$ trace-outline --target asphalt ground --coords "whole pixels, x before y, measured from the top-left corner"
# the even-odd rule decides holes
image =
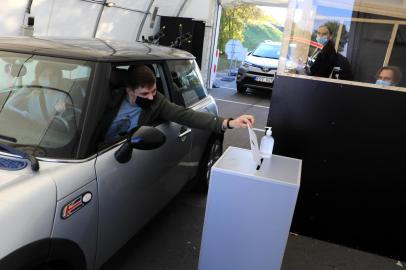
[[[103,266],[101,270],[196,270],[198,265],[199,253],[205,211],[206,195],[184,190],[135,236]],[[290,234],[288,240],[282,267],[283,270],[300,270],[304,269],[317,270],[361,270],[365,269],[372,270],[398,270],[404,268],[405,263],[392,259],[299,235]],[[260,91],[250,91],[245,95],[240,95],[233,89],[231,83],[231,87],[210,89],[209,93],[216,99],[220,115],[227,117],[236,117],[242,114],[253,114],[256,118],[255,129],[257,136],[261,138],[267,119],[271,95]],[[226,132],[224,150],[230,145],[243,148],[249,148],[248,135],[247,130],[232,130]]]

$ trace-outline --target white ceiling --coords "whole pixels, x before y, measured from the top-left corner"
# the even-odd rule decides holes
[[[284,7],[287,7],[289,1],[287,0],[219,0],[219,1],[223,7],[233,6],[243,4],[252,4],[264,6]]]

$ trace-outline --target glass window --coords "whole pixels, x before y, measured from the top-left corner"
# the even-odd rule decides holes
[[[274,59],[279,59],[280,53],[281,44],[274,44],[262,43],[253,51],[252,55],[255,56]]]
[[[398,2],[376,1],[360,1],[352,0],[348,1],[318,0],[289,1],[289,8],[278,70],[279,74],[288,73],[369,83],[375,83],[377,79],[377,71],[384,66],[392,65],[404,72],[406,65],[402,60],[406,50],[403,44],[404,28],[406,24],[405,7],[403,1]],[[403,86],[402,81],[398,83],[391,82],[391,85]]]
[[[56,158],[74,158],[75,141],[79,132],[83,108],[88,89],[92,65],[87,62],[19,54],[0,51],[0,143],[5,143],[24,150],[30,149],[37,156]]]
[[[207,96],[206,90],[203,85],[203,81],[199,70],[197,64],[192,60],[180,60],[178,61],[168,61],[168,65],[171,73],[173,88],[177,91],[181,93],[185,106],[188,107],[199,101]]]
[[[406,87],[406,67],[405,63],[406,55],[406,25],[399,25],[396,37],[394,43],[392,52],[390,55],[389,65],[399,67],[400,71],[403,76],[401,76],[400,81],[398,85],[402,87]]]

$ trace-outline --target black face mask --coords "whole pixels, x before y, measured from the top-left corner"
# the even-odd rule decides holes
[[[153,100],[147,99],[148,98],[143,98],[139,96],[138,95],[135,102],[141,109],[145,110],[151,107]]]

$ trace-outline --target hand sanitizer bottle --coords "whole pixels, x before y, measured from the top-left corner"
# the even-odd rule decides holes
[[[265,130],[265,135],[262,137],[260,147],[260,153],[263,158],[270,158],[272,154],[273,150],[274,143],[274,139],[272,136],[272,132],[271,127],[266,127]]]

